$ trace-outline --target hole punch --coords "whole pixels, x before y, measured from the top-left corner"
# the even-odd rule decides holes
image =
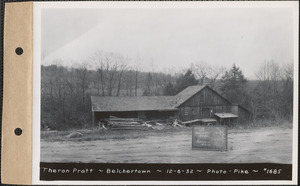
[[[18,49],[17,47],[15,51],[17,55],[22,55],[23,53],[23,49],[20,47],[18,47]]]
[[[15,135],[20,136],[22,133],[22,129],[20,128],[16,128],[14,132],[15,132]]]

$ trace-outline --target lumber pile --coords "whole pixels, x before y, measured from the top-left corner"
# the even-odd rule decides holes
[[[112,129],[113,130],[146,130],[151,128],[151,125],[145,123],[141,120],[137,118],[118,118],[113,116],[109,116],[111,117],[107,120],[106,120],[108,128]]]
[[[117,121],[132,122],[142,122],[142,120],[138,118],[121,118],[113,116],[110,116],[109,119],[109,121]]]
[[[98,127],[107,130],[109,129],[114,130],[146,130],[151,129],[158,130],[162,130],[166,128],[175,128],[180,127],[178,128],[183,128],[182,122],[176,118],[172,118],[167,120],[154,120],[144,121],[138,118],[121,118],[113,116],[111,116],[107,119],[103,120],[98,123]]]

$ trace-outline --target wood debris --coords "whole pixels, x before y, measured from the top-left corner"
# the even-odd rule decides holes
[[[67,135],[66,137],[69,138],[75,138],[83,136],[83,134],[79,132],[75,131],[73,131],[73,132]]]
[[[179,122],[183,123],[177,119],[175,119],[172,125],[173,127],[177,127],[177,126],[181,128],[183,128],[183,126],[179,124]]]

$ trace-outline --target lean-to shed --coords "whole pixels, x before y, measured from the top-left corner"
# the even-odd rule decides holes
[[[144,120],[161,119],[166,119],[170,117],[176,117],[183,121],[205,118],[215,118],[215,113],[230,113],[235,115],[238,117],[242,116],[243,119],[247,118],[250,113],[248,110],[238,105],[233,104],[219,93],[207,86],[190,86],[185,89],[174,96],[151,96],[129,97],[110,97],[92,96],[91,99],[93,121],[94,123],[100,120],[108,118],[111,115],[118,117],[130,118],[139,118]]]

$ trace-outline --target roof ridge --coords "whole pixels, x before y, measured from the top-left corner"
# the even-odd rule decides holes
[[[173,97],[176,95],[165,95],[151,96],[104,96],[98,95],[100,96],[95,95],[91,95],[91,97]]]

